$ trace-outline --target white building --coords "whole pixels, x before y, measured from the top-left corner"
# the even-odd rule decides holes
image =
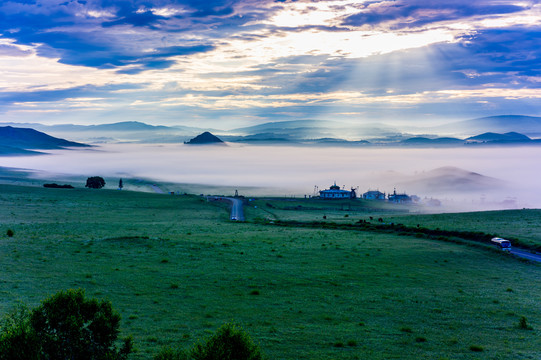
[[[379,191],[369,190],[362,195],[362,198],[368,200],[385,200],[386,196],[386,194]]]
[[[340,189],[340,187],[336,185],[336,181],[329,189],[327,189],[319,191],[320,195],[320,198],[325,199],[352,199],[356,198],[356,194],[354,189],[350,190],[348,190]]]

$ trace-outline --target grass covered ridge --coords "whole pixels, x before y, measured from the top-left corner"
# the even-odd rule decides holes
[[[541,267],[479,248],[397,234],[329,229],[276,227],[253,223],[229,223],[227,209],[207,202],[200,197],[161,195],[119,191],[76,189],[71,190],[0,186],[0,234],[12,229],[13,237],[3,236],[0,242],[1,297],[0,312],[5,313],[20,300],[32,306],[61,289],[84,288],[88,296],[108,299],[122,316],[121,336],[133,335],[137,352],[132,359],[151,359],[162,346],[188,347],[211,334],[224,323],[235,321],[244,327],[270,359],[516,359],[539,358],[541,354],[541,324],[538,311],[541,305]],[[357,222],[361,216],[351,212],[346,221]],[[259,216],[257,208],[247,208],[249,216]],[[523,316],[531,330],[519,327]]]

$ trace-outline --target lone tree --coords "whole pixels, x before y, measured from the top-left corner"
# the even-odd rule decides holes
[[[110,302],[85,298],[84,289],[73,290],[62,291],[43,301],[41,305],[30,312],[20,312],[8,322],[10,326],[2,328],[0,334],[0,360],[24,359],[39,360],[44,359],[51,360],[55,359],[100,360],[125,360],[132,351],[132,343],[131,338],[125,339],[119,349],[116,344],[119,331],[120,315],[113,310]],[[26,350],[24,354],[18,355],[22,348]]]
[[[88,177],[87,179],[85,187],[91,188],[94,189],[101,189],[105,184],[105,180],[101,177],[98,176]]]

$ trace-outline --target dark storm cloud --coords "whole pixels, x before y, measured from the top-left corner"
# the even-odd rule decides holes
[[[386,1],[373,3],[367,6],[363,11],[345,18],[343,23],[346,25],[361,26],[366,25],[372,26],[387,23],[394,29],[405,28],[414,28],[428,24],[451,20],[455,20],[479,15],[483,16],[514,13],[528,9],[525,7],[514,5],[502,5],[498,2],[490,0],[470,1],[461,0],[450,2],[426,1],[415,0],[411,1],[398,0],[393,2]]]

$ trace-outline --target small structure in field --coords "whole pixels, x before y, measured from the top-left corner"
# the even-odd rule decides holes
[[[351,190],[340,189],[340,187],[335,183],[328,189],[327,189],[319,191],[320,197],[320,198],[325,199],[355,199],[356,197],[356,193],[355,189],[352,188]]]

